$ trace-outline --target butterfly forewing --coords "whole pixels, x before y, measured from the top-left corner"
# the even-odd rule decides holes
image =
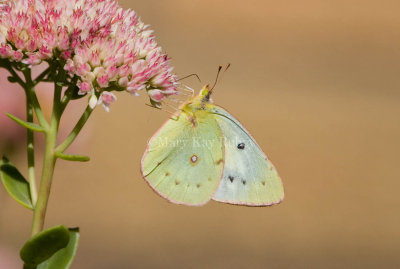
[[[202,205],[211,199],[217,188],[222,176],[224,164],[224,144],[221,139],[221,130],[212,114],[202,112],[197,115],[195,123],[186,112],[182,112],[177,119],[171,119],[167,121],[151,139],[142,160],[142,171],[143,175],[152,188],[163,197],[174,203],[192,205]]]
[[[249,133],[236,119],[225,110],[217,106],[211,105],[209,111],[213,113],[222,131],[224,137],[225,151],[225,166],[221,183],[213,197],[214,200],[228,203],[255,206],[259,206],[270,205],[278,203],[283,199],[284,194],[282,182],[274,167]]]

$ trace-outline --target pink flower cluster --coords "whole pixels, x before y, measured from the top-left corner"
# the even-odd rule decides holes
[[[169,60],[155,41],[151,30],[144,24],[133,10],[124,10],[113,0],[15,0],[3,2],[0,6],[0,58],[5,58],[12,62],[21,62],[30,66],[37,65],[44,61],[60,61],[70,77],[78,76],[79,95],[89,93],[92,104],[101,103],[107,108],[110,103],[115,100],[115,96],[109,91],[118,90],[125,90],[135,95],[141,90],[145,89],[149,95],[153,104],[158,105],[166,97],[177,93],[177,77],[171,73],[172,69],[169,65]]]

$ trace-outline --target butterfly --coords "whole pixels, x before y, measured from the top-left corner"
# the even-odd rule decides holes
[[[281,180],[275,168],[243,125],[224,109],[212,103],[210,98],[212,91],[207,84],[201,89],[200,93],[183,104],[180,108],[152,137],[149,141],[141,162],[142,175],[149,185],[161,196],[173,203],[196,206],[203,205],[212,199],[216,201],[237,205],[256,206],[266,206],[276,204],[283,200],[284,192]]]

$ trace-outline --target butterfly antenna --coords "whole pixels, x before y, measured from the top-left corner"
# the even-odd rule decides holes
[[[217,75],[214,83],[212,87],[209,92],[210,94],[216,85],[217,84],[219,75],[221,70],[222,70],[222,66],[220,65],[218,68]]]
[[[191,74],[177,80],[178,81],[180,81],[184,79],[188,78],[192,76],[196,76],[200,83],[201,83],[201,80],[197,74],[193,73],[194,74]]]
[[[223,74],[226,72],[231,65],[229,62],[223,72]]]
[[[222,80],[224,76],[226,71],[228,70],[231,65],[232,64],[228,63],[221,75],[219,79],[219,81],[223,81]]]

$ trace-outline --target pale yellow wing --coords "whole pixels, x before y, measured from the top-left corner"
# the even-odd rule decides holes
[[[195,125],[193,123],[185,112],[181,112],[178,119],[170,119],[163,125],[151,139],[142,159],[142,172],[143,176],[152,188],[159,194],[173,203],[191,205],[203,205],[211,199],[217,188],[222,176],[224,163],[223,159],[224,153],[224,145],[220,138],[221,136],[221,130],[213,115],[200,110],[197,115]]]

